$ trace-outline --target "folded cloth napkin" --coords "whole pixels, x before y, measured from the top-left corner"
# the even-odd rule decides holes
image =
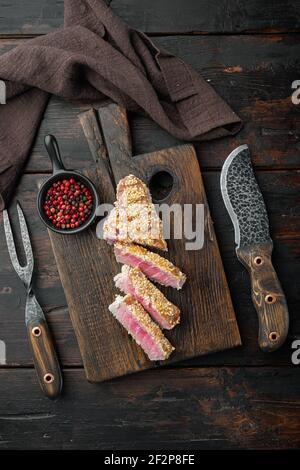
[[[45,36],[38,37],[24,43],[0,57],[0,79],[6,83],[7,103],[0,106],[0,210],[8,204],[28,156],[50,95],[52,94],[68,99],[97,100],[107,96],[129,110],[148,115],[162,127],[178,138],[188,140],[205,140],[235,134],[241,127],[240,119],[203,79],[188,65],[164,50],[159,50],[146,35],[129,27],[113,13],[103,0],[65,0],[65,18],[64,27]]]

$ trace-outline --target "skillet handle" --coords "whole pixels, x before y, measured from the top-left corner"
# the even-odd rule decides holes
[[[56,139],[54,136],[49,134],[45,136],[45,138],[44,143],[52,164],[52,170],[53,174],[54,174],[61,171],[65,171],[65,167],[64,167],[60,153],[59,147]]]

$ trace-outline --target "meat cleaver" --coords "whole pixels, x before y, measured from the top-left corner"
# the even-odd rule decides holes
[[[252,299],[257,312],[259,323],[259,331],[258,340],[260,348],[265,352],[272,352],[279,348],[284,342],[288,332],[289,320],[288,309],[285,297],[273,266],[271,259],[273,244],[269,231],[269,223],[265,204],[252,167],[249,146],[241,145],[230,153],[223,166],[221,174],[221,190],[224,203],[234,226],[237,257],[247,269],[251,278],[251,287]]]

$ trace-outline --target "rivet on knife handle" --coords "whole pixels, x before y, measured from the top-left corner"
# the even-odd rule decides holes
[[[271,261],[272,246],[272,242],[264,244],[237,248],[236,252],[239,259],[248,270],[251,278],[251,291],[253,303],[257,312],[259,323],[259,329],[258,340],[260,348],[266,352],[271,352],[279,348],[284,342],[288,333],[289,321],[288,309],[282,289]]]
[[[49,398],[55,399],[60,394],[62,387],[62,377],[60,368],[49,329],[45,320],[42,315],[36,315],[26,322],[27,331],[35,368],[40,386],[45,395]],[[26,310],[34,310],[38,312],[41,308],[33,294],[28,294],[27,301]]]

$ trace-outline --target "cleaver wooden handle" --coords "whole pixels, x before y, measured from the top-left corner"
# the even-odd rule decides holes
[[[271,241],[268,243],[252,246],[237,248],[237,255],[242,264],[246,267],[250,274],[252,299],[258,315],[259,325],[259,331],[258,340],[260,348],[265,352],[272,352],[278,349],[284,342],[288,334],[289,322],[289,318],[288,309],[285,297],[271,260],[273,245]]]

